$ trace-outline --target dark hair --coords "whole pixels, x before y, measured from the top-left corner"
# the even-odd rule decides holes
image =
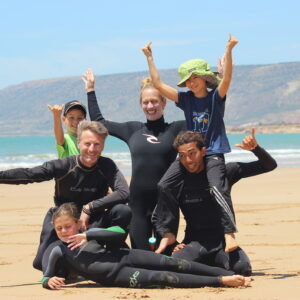
[[[205,145],[202,135],[200,133],[191,131],[181,131],[176,137],[173,143],[173,147],[177,150],[179,146],[190,143],[195,142],[198,149],[201,150]]]
[[[80,122],[77,129],[77,139],[80,140],[81,138],[82,132],[86,130],[89,130],[105,139],[108,135],[108,131],[106,127],[101,123],[96,121],[92,121],[84,120]]]
[[[74,218],[76,220],[78,220],[80,218],[80,214],[75,204],[71,202],[69,203],[65,203],[58,207],[58,208],[54,213],[52,217],[52,224],[54,224],[55,220],[60,217],[62,216],[66,216]]]

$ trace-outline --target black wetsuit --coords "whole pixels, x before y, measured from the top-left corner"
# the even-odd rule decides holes
[[[164,122],[164,118],[154,121],[148,121],[145,123],[134,121],[119,123],[105,120],[99,108],[96,97],[95,92],[88,92],[88,107],[91,120],[100,121],[107,127],[109,134],[123,140],[128,146],[130,150],[132,162],[132,175],[130,185],[130,206],[132,210],[132,219],[130,227],[130,232],[131,244],[133,248],[149,250],[148,239],[152,234],[153,228],[151,221],[151,216],[157,201],[157,184],[170,165],[176,158],[177,152],[172,146],[173,141],[179,132],[185,129],[185,121],[177,121],[169,124]]]
[[[183,258],[223,267],[245,275],[250,275],[251,271],[251,267],[249,259],[241,248],[229,253],[224,253],[224,232],[220,217],[220,207],[216,202],[211,200],[212,194],[206,175],[206,170],[199,173],[192,173],[186,172],[183,181],[175,181],[167,186],[159,184],[159,200],[153,216],[153,220],[158,233],[163,236],[164,233],[170,232],[177,236],[179,220],[179,210],[181,210],[186,221],[186,228],[183,243],[188,244],[185,248],[174,253],[173,256],[179,258]],[[273,170],[277,165],[274,159],[263,149],[258,146],[252,152],[257,156],[259,160],[248,163],[230,163],[226,164],[226,171],[230,191],[234,184],[242,178],[253,176]]]
[[[20,168],[8,170],[0,172],[0,183],[11,184],[26,184],[36,182],[40,182],[55,179],[55,189],[54,200],[56,207],[50,208],[45,217],[42,230],[38,252],[33,264],[35,268],[42,270],[42,261],[43,253],[50,244],[58,239],[51,223],[52,214],[56,210],[57,206],[67,202],[74,202],[80,211],[83,205],[89,203],[91,213],[90,224],[94,227],[105,227],[117,225],[127,230],[131,216],[130,208],[124,203],[128,202],[129,192],[128,186],[124,177],[115,164],[110,158],[100,157],[95,165],[89,168],[83,165],[80,161],[79,156],[71,156],[64,158],[46,162],[40,166],[32,168]],[[111,194],[107,194],[109,186],[113,191]]]
[[[56,267],[58,261],[64,264],[74,272],[82,276],[87,279],[97,282],[105,286],[118,287],[145,288],[159,286],[168,286],[186,288],[197,288],[205,286],[221,286],[220,276],[232,275],[235,273],[216,267],[212,267],[198,263],[169,257],[152,252],[138,249],[119,249],[109,250],[97,243],[114,242],[124,240],[125,236],[124,231],[117,227],[113,227],[106,229],[91,229],[86,232],[88,243],[83,246],[71,251],[64,242],[52,249],[47,267],[44,271],[44,277],[42,280],[43,287],[49,288],[48,282],[51,277],[57,276]]]

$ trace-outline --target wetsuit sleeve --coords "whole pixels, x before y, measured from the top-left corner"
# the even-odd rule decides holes
[[[113,226],[105,229],[99,228],[95,228],[89,229],[86,233],[87,241],[94,240],[102,242],[124,242],[127,236],[126,233],[121,227],[117,226]]]
[[[254,176],[268,172],[274,170],[277,166],[275,159],[264,149],[259,146],[257,146],[252,152],[259,160],[247,163],[236,162],[238,163],[230,163],[226,164],[226,171],[230,186],[231,186],[237,182],[242,178]]]
[[[139,122],[128,122],[120,123],[106,120],[103,116],[97,101],[96,95],[94,91],[87,93],[88,101],[88,107],[90,118],[93,121],[98,121],[102,123],[108,130],[110,135],[111,135],[120,139],[126,142],[128,141],[130,137],[137,129],[141,127],[141,123]]]
[[[110,208],[115,205],[122,203],[124,204],[128,202],[129,194],[129,188],[125,178],[121,172],[112,160],[106,158],[106,161],[102,164],[102,172],[107,181],[108,185],[112,190],[112,193],[105,196],[103,198],[97,199],[89,203],[91,214],[95,213],[100,210],[101,211],[104,209]]]
[[[46,271],[44,271],[43,277],[41,281],[43,287],[49,289],[48,282],[50,278],[56,276],[55,271],[56,264],[60,258],[61,259],[63,257],[63,253],[61,247],[57,246],[53,248],[50,254]]]
[[[0,183],[7,184],[26,184],[30,183],[47,181],[59,176],[59,169],[56,167],[60,165],[59,160],[53,160],[45,163],[39,166],[31,168],[19,168],[3,171],[0,172]]]
[[[158,187],[159,193],[158,197],[158,201],[153,213],[152,218],[152,222],[158,234],[163,237],[165,233],[172,233],[177,237],[179,222],[179,204],[177,199],[174,193],[169,189],[160,185]]]

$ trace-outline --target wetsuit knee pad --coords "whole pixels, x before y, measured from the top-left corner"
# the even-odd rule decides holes
[[[191,269],[191,265],[190,262],[184,259],[174,258],[166,256],[164,256],[163,264],[169,267],[173,270],[182,272],[187,271]]]
[[[151,280],[151,281],[161,285],[165,286],[169,284],[171,285],[175,284],[179,282],[179,278],[173,273],[165,271],[160,271],[162,272],[155,272],[152,277]]]

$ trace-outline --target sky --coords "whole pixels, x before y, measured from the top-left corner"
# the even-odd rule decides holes
[[[81,76],[88,67],[92,67],[97,75],[142,71],[147,70],[146,60],[140,49],[151,40],[155,63],[158,69],[176,68],[184,61],[194,58],[205,58],[212,67],[216,65],[218,58],[222,56],[230,33],[239,39],[239,43],[233,50],[234,65],[271,64],[285,62],[300,61],[300,1],[294,0],[277,1],[259,0],[246,1],[226,0],[205,1],[199,0],[153,0],[149,1],[133,0],[116,0],[112,1],[96,0],[0,0],[0,35],[1,39],[0,54],[0,89],[28,81],[69,76]]]

